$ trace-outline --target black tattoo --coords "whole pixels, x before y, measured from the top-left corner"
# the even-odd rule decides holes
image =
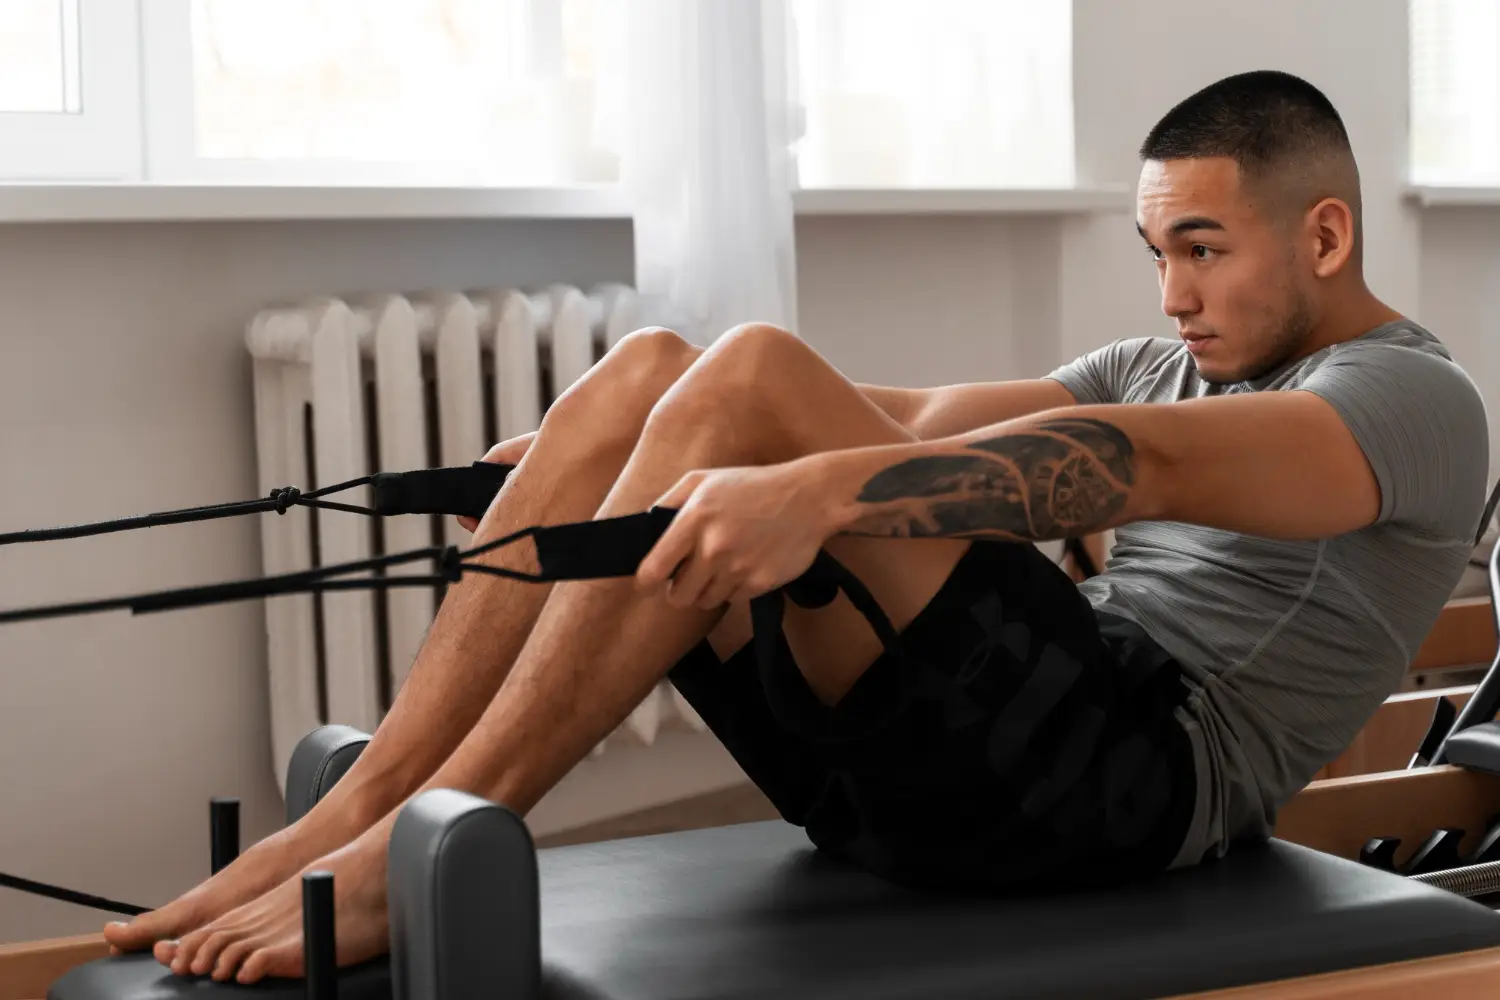
[[[857,499],[873,508],[849,529],[854,533],[911,536],[982,536],[1024,540],[1061,538],[1098,529],[1123,509],[1135,480],[1135,451],[1126,433],[1104,421],[1081,418],[1059,418],[1043,422],[1035,428],[971,443],[958,453],[912,459],[880,471],[865,484]]]

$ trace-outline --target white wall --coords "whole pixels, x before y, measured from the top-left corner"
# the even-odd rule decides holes
[[[631,278],[630,233],[625,223],[406,222],[0,226],[0,531],[255,495],[249,378],[241,337],[245,321],[264,304],[311,293]],[[188,887],[207,871],[206,798],[217,793],[244,797],[247,839],[265,834],[280,815],[269,763],[259,609],[252,604],[137,618],[115,615],[0,629],[0,870],[154,904]],[[1299,71],[1327,89],[1348,120],[1364,176],[1370,280],[1380,295],[1431,325],[1476,377],[1493,407],[1500,398],[1500,341],[1492,331],[1500,301],[1500,212],[1487,210],[1420,213],[1403,203],[1405,19],[1401,0],[1276,0],[1254,4],[1074,0],[1080,180],[1134,183],[1138,141],[1169,104],[1224,73],[1260,66]],[[1059,361],[1120,336],[1170,331],[1128,214],[1066,217],[802,218],[797,226],[804,336],[854,378],[904,385],[1041,374]],[[6,550],[0,556],[0,608],[255,574],[257,523],[246,519]],[[544,828],[617,807],[653,776],[629,751],[613,772],[587,762],[536,816]],[[0,891],[0,942],[95,930],[103,915]],[[731,771],[707,744],[671,737],[684,750],[681,781],[712,785]]]

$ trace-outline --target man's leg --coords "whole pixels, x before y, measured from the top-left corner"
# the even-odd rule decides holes
[[[682,610],[637,591],[630,578],[562,583],[553,589],[513,668],[479,721],[424,787],[462,788],[525,813],[627,715],[680,658],[722,620],[725,611]],[[598,513],[603,518],[644,510],[693,468],[777,463],[810,453],[908,440],[908,434],[806,345],[775,327],[751,326],[732,332],[701,357],[653,409],[639,443]],[[228,977],[241,969],[240,981],[301,973],[300,884],[291,877],[276,890],[183,938],[170,959],[173,971]],[[934,596],[969,545],[961,540],[839,538],[829,549],[863,580],[899,630]],[[357,840],[315,864],[336,875],[340,964],[354,963],[384,950],[387,938],[384,864],[395,809]],[[837,701],[881,650],[862,617],[842,600],[817,611],[789,609],[786,634],[811,687],[824,701]],[[435,635],[429,642],[453,662],[441,669],[465,671],[458,661],[477,655],[475,645]],[[501,611],[477,594],[465,613],[485,623]],[[473,624],[452,621],[450,627],[465,633]]]
[[[312,860],[349,842],[402,801],[445,760],[477,721],[514,662],[550,591],[549,587],[471,573],[450,588],[404,686],[367,748],[349,772],[304,819],[254,845],[225,870],[165,907],[105,930],[111,943],[128,951],[187,933],[277,885]],[[553,404],[534,443],[481,522],[472,541],[477,545],[532,524],[585,520],[592,516],[623,468],[654,404],[703,351],[666,330],[652,329],[631,334]],[[506,548],[486,555],[481,562],[525,570],[527,554]]]

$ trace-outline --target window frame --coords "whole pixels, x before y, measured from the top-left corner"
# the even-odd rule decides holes
[[[79,25],[79,61],[81,112],[0,112],[0,148],[7,150],[0,162],[0,181],[17,183],[104,182],[138,181],[143,177],[139,11],[137,0],[77,0]]]
[[[444,170],[432,164],[401,161],[315,160],[268,160],[201,157],[196,150],[196,115],[191,0],[142,0],[141,43],[144,105],[146,180],[151,183],[281,187],[399,187],[432,188],[489,186],[468,167]]]

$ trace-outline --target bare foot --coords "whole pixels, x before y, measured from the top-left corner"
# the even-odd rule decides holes
[[[152,948],[158,960],[168,961],[172,950],[171,942],[205,925],[242,904],[258,898],[304,868],[312,860],[353,840],[362,830],[342,822],[335,824],[326,820],[315,826],[308,825],[311,815],[253,845],[223,870],[163,907],[135,917],[127,923],[113,922],[106,925],[102,934],[115,954]]]
[[[262,896],[231,911],[206,926],[182,937],[170,958],[165,962],[176,975],[211,975],[214,980],[251,984],[267,976],[298,977],[305,975],[301,871]],[[389,950],[386,870],[389,824],[380,824],[349,844],[309,865],[304,871],[319,870],[333,872],[336,933],[336,961],[339,968],[355,965]]]

